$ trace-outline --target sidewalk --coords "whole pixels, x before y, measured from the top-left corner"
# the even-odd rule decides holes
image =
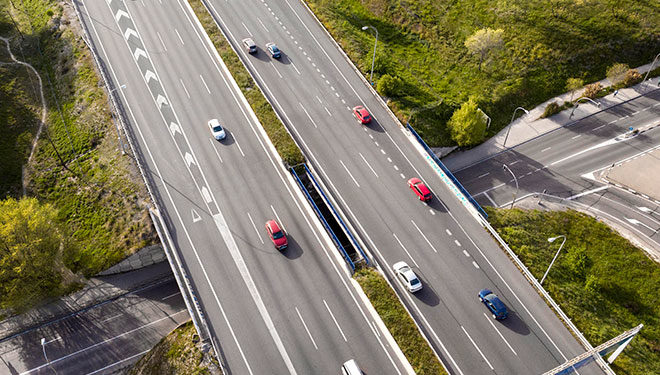
[[[572,108],[563,111],[549,118],[540,119],[547,105],[556,100],[560,105],[565,101],[569,101],[572,94],[566,93],[551,99],[530,110],[528,114],[519,117],[493,137],[476,147],[469,150],[453,152],[442,158],[442,162],[452,171],[457,171],[490,157],[504,150],[503,144],[508,127],[511,127],[506,144],[508,149],[559,128],[573,123],[584,118],[612,107],[631,100],[648,93],[658,88],[658,79],[654,78],[628,88],[620,89],[617,95],[611,94],[595,100],[601,104],[600,108],[587,101],[580,103],[572,118],[569,118]],[[636,68],[642,76],[649,70],[651,63]],[[599,81],[604,88],[611,85],[608,79]],[[584,88],[574,93],[573,98],[579,98],[584,90]]]

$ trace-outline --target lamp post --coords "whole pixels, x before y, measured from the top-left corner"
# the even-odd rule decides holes
[[[53,368],[46,354],[45,346],[46,342],[46,340],[45,338],[41,338],[41,344],[43,352],[44,357],[50,369],[56,374],[58,373],[53,369]]]
[[[485,128],[483,137],[485,138],[486,133],[489,128],[489,127],[491,123],[491,119],[484,111],[479,108],[478,109],[479,113],[480,112],[486,117],[487,121],[487,127]]]
[[[643,81],[641,82],[645,82],[649,74],[653,69],[653,67],[660,56],[660,52],[658,55],[656,55],[649,69],[645,75]]]
[[[113,89],[109,91],[109,94],[113,94],[111,93],[113,92],[120,89],[125,89],[127,85],[123,84],[121,85],[120,86]]]
[[[365,31],[370,28],[374,30],[375,32],[375,41],[373,54],[370,78],[370,82],[373,87],[373,73],[375,61],[375,57],[378,39],[378,32],[376,28],[370,25],[366,25],[361,28],[364,32]]]
[[[566,240],[566,236],[564,235],[559,235],[559,236],[548,238],[548,242],[552,243],[553,242],[559,238],[563,238],[563,240],[559,248],[551,262],[547,270],[540,281],[541,286],[542,284],[550,270],[555,261],[559,254]]]
[[[598,107],[600,107],[600,103],[595,101],[590,98],[586,97],[583,97],[576,100],[576,104],[573,108],[570,115],[569,114],[569,118],[572,118],[573,115],[575,110],[576,110],[579,105],[579,101],[582,100],[587,100]]]
[[[506,148],[506,142],[508,138],[511,127],[512,127],[511,124],[513,121],[515,117],[515,115],[518,110],[522,110],[523,111],[527,114],[529,114],[529,111],[528,111],[522,107],[517,107],[514,111],[509,125],[507,131],[503,145],[503,148]]]
[[[518,181],[515,175],[506,164],[502,164],[503,169],[507,170],[513,177],[516,185],[516,190],[513,195],[513,197],[510,208],[513,208],[515,201],[519,188]]]
[[[115,125],[117,133],[118,141],[120,149],[122,155],[125,155],[125,147],[121,138],[121,132],[119,126],[114,118],[114,116],[111,116]],[[108,91],[108,96],[109,104],[114,107],[114,102],[112,99],[112,93],[117,90],[125,89],[127,85],[123,84],[115,88]]]

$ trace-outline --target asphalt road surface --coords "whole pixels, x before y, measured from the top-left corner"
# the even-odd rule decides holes
[[[192,280],[226,371],[231,374],[334,374],[345,360],[356,358],[369,373],[396,374],[406,371],[385,336],[376,325],[351,283],[348,272],[288,172],[284,170],[244,101],[183,1],[114,1],[80,1],[82,14],[92,34],[93,42],[116,87],[126,86],[120,94],[131,131],[138,141],[137,148],[173,242]],[[288,233],[290,246],[283,254],[274,249],[263,227],[268,219],[277,219]],[[217,117],[227,130],[227,139],[218,143],[212,137],[206,121]]]
[[[582,119],[570,126],[561,128],[514,147],[493,157],[455,172],[456,176],[479,203],[486,205],[505,206],[511,203],[515,195],[519,198],[530,194],[543,192],[581,204],[601,216],[605,216],[634,235],[639,243],[647,248],[660,250],[660,219],[652,213],[657,204],[654,200],[601,181],[599,177],[606,177],[610,168],[628,159],[646,154],[660,146],[660,89],[656,89],[642,96]],[[647,167],[649,172],[657,170],[658,162],[653,158],[649,158]],[[518,181],[518,191],[512,175],[502,167],[506,164]],[[636,135],[629,133],[629,128],[640,130]]]
[[[453,374],[535,374],[548,370],[582,352],[582,348],[486,232],[435,173],[428,161],[385,109],[303,3],[295,0],[269,1],[263,0],[241,1],[211,0],[212,12],[247,66],[274,105],[349,222],[365,245],[391,277],[391,264],[403,260],[413,267],[424,283],[424,289],[412,296],[397,287],[400,294]],[[478,290],[491,287],[512,310],[511,317],[503,322],[493,321],[477,299]],[[428,205],[417,201],[405,182],[412,177],[419,177],[430,186],[436,198]],[[360,125],[353,116],[351,108],[357,105],[367,106],[375,120],[367,126]],[[256,55],[249,55],[239,43],[245,37],[252,37],[260,49]],[[264,50],[267,42],[275,42],[282,51],[282,57],[276,61]],[[601,373],[595,365],[581,370],[582,374]]]

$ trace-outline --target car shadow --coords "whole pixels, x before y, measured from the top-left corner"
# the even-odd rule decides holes
[[[384,127],[372,116],[372,119],[370,123],[366,124],[362,124],[362,126],[364,126],[376,132],[380,133],[384,133],[385,131]],[[356,121],[358,121],[357,118]]]
[[[289,65],[293,62],[292,61],[285,53],[280,50],[281,56],[279,59],[272,58],[281,64],[285,65]]]
[[[270,55],[267,50],[265,50],[259,47],[257,47],[257,51],[254,53],[249,55],[255,58],[260,61],[267,62],[271,59]]]
[[[225,130],[226,137],[222,140],[216,141],[226,146],[229,146],[235,143],[236,143],[235,138],[234,138],[232,133],[226,128],[224,128]]]
[[[530,334],[529,328],[525,322],[521,319],[515,311],[509,310],[507,318],[499,321],[502,325],[506,327],[512,331],[517,333],[521,335],[526,335]]]
[[[446,206],[438,196],[434,194],[434,195],[430,202],[426,202],[426,205],[431,209],[437,212],[445,213],[449,211],[448,210]]]
[[[430,284],[424,282],[422,278],[418,274],[418,278],[419,278],[423,285],[422,289],[414,293],[412,293],[415,298],[429,306],[437,306],[440,301],[438,296],[433,289]]]
[[[281,251],[282,255],[284,255],[287,259],[292,260],[296,259],[303,255],[303,253],[302,249],[299,245],[291,235],[287,234],[288,245],[287,249]]]

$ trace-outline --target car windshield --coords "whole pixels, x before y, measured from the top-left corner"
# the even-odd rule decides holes
[[[416,285],[420,284],[420,282],[417,278],[413,278],[410,282],[412,286],[416,286]]]
[[[274,46],[271,46],[272,51],[274,52],[278,52],[279,50],[277,46],[273,45]]]
[[[223,130],[222,126],[218,124],[218,125],[213,126],[213,128],[212,128],[214,132],[219,132]]]
[[[278,239],[284,237],[284,233],[283,235],[282,231],[278,231],[273,233],[273,237],[274,239]]]

